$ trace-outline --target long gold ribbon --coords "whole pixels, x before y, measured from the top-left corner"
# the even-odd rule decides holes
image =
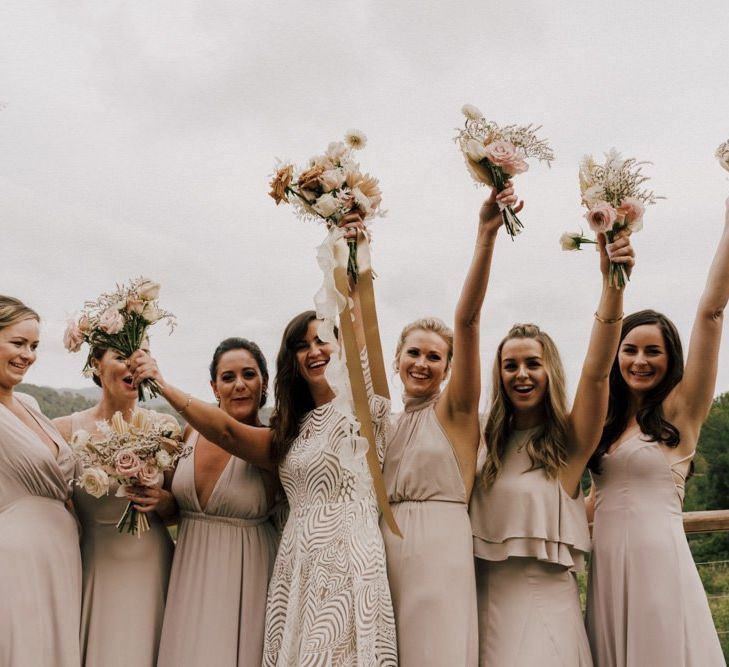
[[[344,347],[356,418],[359,422],[362,434],[367,440],[369,445],[366,456],[378,505],[386,523],[393,533],[402,537],[390,507],[377,454],[376,443],[363,369],[361,365],[360,354],[355,336],[351,310],[349,306],[349,283],[347,273],[349,250],[346,242],[340,238],[334,245],[335,262],[334,277],[336,289],[345,297],[343,308],[340,314],[340,331]],[[368,244],[364,235],[358,234],[359,289],[360,301],[373,388],[376,394],[389,398],[374,301],[374,296]],[[366,315],[364,301],[367,302]]]

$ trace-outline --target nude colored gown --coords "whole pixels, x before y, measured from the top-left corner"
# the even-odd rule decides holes
[[[109,494],[96,499],[79,486],[74,489],[74,502],[82,527],[81,549],[83,569],[83,599],[81,629],[82,666],[88,667],[155,667],[170,569],[174,546],[165,526],[155,513],[149,513],[150,530],[137,537],[133,534],[117,532],[116,525],[127,504],[126,498],[115,498],[116,485],[112,485]],[[75,413],[71,418],[72,433],[81,428]]]
[[[69,498],[69,483],[74,476],[75,466],[70,449],[54,426],[41,412],[34,398],[15,391],[15,396],[58,447],[58,457],[54,459],[51,451],[37,435],[4,406],[0,404],[0,664],[4,667],[30,667],[45,665],[77,667],[79,663],[78,631],[81,614],[81,563],[76,522],[64,504]]]
[[[193,431],[188,441],[193,447],[192,454],[179,462],[171,486],[180,510],[180,519],[160,646],[158,667],[197,667],[202,664],[223,667],[260,667],[262,660],[267,588],[276,553],[277,534],[269,518],[269,507],[263,481],[257,468],[232,455],[217,481],[204,509],[200,506],[195,487],[194,459],[198,433]]]
[[[406,398],[403,414],[398,415],[386,449],[383,474],[390,503],[403,538],[394,535],[381,520],[381,527],[386,549],[388,572],[395,614],[400,666],[408,667],[476,666],[478,658],[476,595],[472,538],[464,483],[453,448],[437,418],[434,407],[439,395],[424,398]]]
[[[571,498],[564,490],[558,479],[549,479],[541,468],[533,469],[525,446],[537,429],[513,432],[506,446],[500,472],[494,483],[486,490],[478,477],[472,496],[470,509],[476,567],[479,624],[479,665],[505,667],[590,667],[592,661],[583,621],[574,571],[584,568],[584,557],[590,550],[590,540],[583,497]]]
[[[682,513],[685,479],[691,457],[670,466],[660,445],[637,431],[619,445],[612,453],[601,457],[602,474],[593,474],[595,489],[595,509],[593,533],[594,550],[591,561],[587,613],[587,628],[596,665],[600,667],[641,667],[651,665],[678,667],[719,667],[725,663],[704,590],[685,537]]]

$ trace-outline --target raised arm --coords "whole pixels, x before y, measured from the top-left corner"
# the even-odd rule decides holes
[[[560,475],[564,488],[570,491],[577,488],[584,469],[599,442],[607,412],[609,392],[609,373],[618,349],[623,313],[623,289],[618,289],[607,281],[610,261],[624,264],[629,274],[634,264],[634,253],[628,236],[622,236],[606,247],[604,236],[600,235],[598,241],[602,279],[602,288],[600,300],[594,316],[594,322],[569,421],[567,464]]]
[[[503,222],[498,203],[513,206],[516,213],[523,209],[523,201],[518,204],[511,182],[499,195],[493,188],[490,195],[481,207],[476,240],[473,255],[455,311],[454,324],[454,346],[450,379],[437,406],[438,417],[445,426],[456,419],[462,419],[464,414],[477,417],[481,386],[480,371],[480,316],[488,284],[493,252],[498,231]]]
[[[156,380],[166,401],[189,422],[189,424],[206,438],[233,455],[261,468],[274,471],[278,467],[272,458],[271,443],[272,438],[270,430],[264,427],[255,427],[240,423],[219,408],[206,403],[175,387],[164,380],[154,359],[141,349],[130,357],[129,362],[136,386],[147,378]]]
[[[665,401],[664,406],[667,419],[680,421],[680,431],[688,429],[689,433],[682,432],[682,442],[679,448],[686,448],[688,453],[694,450],[700,428],[710,409],[715,388],[724,311],[729,300],[729,198],[727,198],[724,225],[698,307],[691,335],[684,375],[682,380]]]

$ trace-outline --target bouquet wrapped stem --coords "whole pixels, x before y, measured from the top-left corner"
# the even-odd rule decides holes
[[[504,224],[507,232],[512,239],[522,231],[523,225],[514,211],[511,205],[504,206],[499,203]],[[501,169],[493,165],[487,160],[483,160],[482,164],[488,171],[495,189],[499,193],[503,191],[509,183],[510,179]]]
[[[609,265],[608,274],[608,285],[613,286],[618,289],[623,289],[630,280],[625,267],[623,264],[616,264],[611,261]],[[604,234],[608,243],[613,243],[619,231],[609,230]]]
[[[127,504],[122,516],[116,526],[117,530],[121,533],[125,532],[136,535],[137,538],[140,538],[142,534],[150,529],[149,521],[146,514],[142,513],[135,509],[131,500]]]

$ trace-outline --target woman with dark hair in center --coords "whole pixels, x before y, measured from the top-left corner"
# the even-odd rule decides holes
[[[192,453],[179,461],[170,487],[179,508],[178,538],[173,562],[160,644],[158,667],[195,667],[202,664],[259,667],[262,659],[267,588],[277,548],[277,534],[269,518],[278,485],[275,475],[230,454],[188,426],[185,439],[193,448]],[[245,339],[232,337],[223,340],[215,350],[210,367],[210,384],[221,409],[240,423],[261,428],[259,410],[266,402],[269,375],[265,358],[257,345]]]
[[[729,202],[727,198],[724,228],[695,317],[685,369],[679,334],[671,321],[660,313],[646,309],[624,318],[619,347],[610,374],[610,396],[607,418],[598,448],[590,463],[593,486],[588,502],[588,516],[594,515],[593,546],[587,608],[588,635],[596,665],[618,667],[653,665],[711,667],[725,664],[705,594],[683,530],[682,507],[685,486],[702,425],[710,409],[715,388],[724,311],[729,300]]]

